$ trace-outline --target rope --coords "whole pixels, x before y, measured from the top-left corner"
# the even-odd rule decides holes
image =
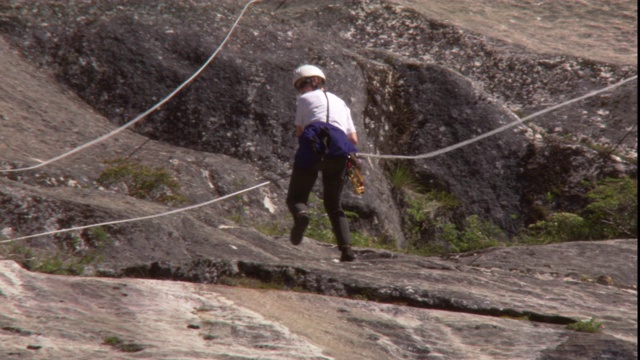
[[[113,221],[100,223],[57,230],[31,235],[0,241],[1,244],[47,235],[51,235],[95,227],[102,226],[119,224],[138,221],[146,220],[171,215],[201,207],[250,191],[269,184],[271,182],[267,181],[249,188],[244,189],[231,194],[202,203],[157,214],[127,219]]]
[[[222,42],[219,46],[204,64],[189,78],[179,86],[175,90],[162,100],[157,103],[146,111],[142,113],[132,120],[120,127],[104,135],[62,154],[42,162],[39,164],[28,167],[9,169],[0,169],[0,172],[16,172],[36,169],[65,158],[82,150],[105,140],[117,134],[139,122],[171,99],[198,76],[208,66],[221,50],[228,40],[249,6],[256,2],[264,1],[262,0],[250,0],[245,6],[231,28]]]
[[[556,105],[535,113],[476,137],[442,149],[433,152],[420,155],[411,156],[395,155],[384,155],[360,153],[359,156],[392,159],[420,159],[433,157],[473,143],[485,138],[501,132],[524,122],[564,106],[580,101],[587,98],[612,89],[637,79],[637,75],[621,81],[617,83],[604,88]],[[199,204],[154,215],[95,224],[58,230],[32,235],[0,241],[0,244],[46,235],[50,235],[100,226],[111,225],[129,222],[144,220],[170,215],[204,206],[254,189],[268,184],[271,182],[264,182],[264,183],[215,199]]]
[[[610,90],[637,79],[637,74],[635,76],[625,79],[617,83],[604,88],[553,106],[537,112],[515,121],[478,136],[461,142],[432,152],[418,155],[386,155],[363,153],[358,153],[358,156],[375,158],[390,159],[422,159],[434,157],[471,144],[501,132],[544,114],[565,106]]]
[[[13,172],[37,169],[51,163],[62,159],[111,137],[140,121],[166,103],[191,82],[211,63],[228,40],[249,6],[262,0],[251,0],[245,6],[220,45],[204,64],[189,78],[166,97],[155,105],[132,120],[120,127],[102,136],[60,155],[30,167],[2,170],[0,172]],[[620,86],[626,83],[637,79],[637,75],[604,88],[548,108],[525,117],[473,138],[430,153],[410,156],[406,155],[386,155],[359,153],[359,156],[376,158],[397,159],[423,159],[437,156],[468,145],[506,130],[539,116],[557,109]],[[133,218],[100,223],[57,230],[26,236],[0,241],[0,244],[42,236],[51,235],[101,226],[112,225],[151,219],[171,215],[201,207],[247,192],[271,183],[268,181],[219,198],[202,203],[157,214]],[[285,2],[283,1],[278,8]]]

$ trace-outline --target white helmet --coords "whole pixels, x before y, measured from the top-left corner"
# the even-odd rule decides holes
[[[316,76],[322,78],[323,81],[326,81],[325,75],[318,67],[311,65],[303,65],[299,67],[294,71],[293,81],[293,85],[295,88],[296,83],[301,79]]]

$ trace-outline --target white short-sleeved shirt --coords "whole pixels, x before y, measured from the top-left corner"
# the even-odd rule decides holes
[[[295,122],[295,126],[300,126],[304,129],[308,125],[317,121],[322,122],[326,122],[327,110],[327,97],[329,101],[329,122],[333,125],[343,130],[347,134],[355,133],[356,131],[350,112],[350,110],[344,101],[332,93],[326,92],[326,98],[324,90],[318,89],[319,90],[310,91],[299,96],[297,100]]]

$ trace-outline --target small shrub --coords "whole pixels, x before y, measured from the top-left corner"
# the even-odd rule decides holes
[[[260,232],[265,235],[270,236],[282,236],[288,234],[289,228],[279,221],[273,221],[271,222],[256,224],[255,228]]]
[[[87,229],[87,237],[91,239],[91,240],[99,246],[96,247],[102,247],[106,242],[110,240],[110,235],[107,230],[106,231],[104,227],[101,226],[97,226],[99,227],[94,227]]]
[[[128,194],[136,198],[145,199],[167,203],[182,203],[186,201],[185,197],[179,194],[180,184],[163,168],[154,168],[124,159],[117,159],[115,160],[107,161],[108,166],[97,179],[98,183],[106,187],[118,186],[118,184],[124,184]]]
[[[580,321],[567,325],[567,328],[575,331],[591,333],[596,333],[600,331],[603,326],[603,323],[595,320],[595,318],[592,318],[589,320]]]
[[[410,241],[414,243],[418,243],[420,239],[427,237],[436,233],[438,224],[449,223],[455,208],[459,206],[460,202],[452,194],[440,191],[432,191],[425,193],[418,193],[407,190],[404,197],[406,205],[404,209],[403,219],[404,223],[405,233]]]
[[[452,252],[464,252],[473,251],[500,245],[500,240],[505,239],[505,235],[500,228],[490,222],[483,220],[478,215],[471,215],[465,221],[465,225],[462,231],[458,230],[454,224],[449,223],[441,224],[443,231],[443,237],[449,245]]]
[[[439,207],[448,211],[453,210],[461,205],[461,203],[454,194],[448,192],[442,191],[435,190],[424,193],[428,199],[432,201],[436,201],[439,205]]]
[[[407,206],[406,206],[403,218],[405,227],[405,231],[412,242],[416,242],[421,238],[421,234],[431,225],[429,220],[433,220],[437,208],[437,204],[430,202],[427,198],[420,194],[414,194],[408,193],[406,197]]]
[[[561,212],[553,214],[546,220],[540,221],[529,226],[525,242],[531,243],[542,244],[560,242],[584,240],[588,237],[589,231],[583,218],[574,214]]]
[[[36,269],[32,269],[43,273],[65,275],[69,273],[67,266],[65,266],[65,262],[58,256],[54,256],[50,257],[46,257],[39,262]]]
[[[394,163],[388,167],[387,175],[392,186],[397,189],[408,189],[414,191],[421,191],[421,186],[417,180],[408,168],[400,163]]]
[[[590,229],[591,237],[595,239],[610,239],[624,236],[629,237],[636,238],[638,234],[637,229],[637,179],[625,178],[619,179],[606,179],[601,182],[591,191],[587,195],[592,201],[581,213],[588,223]]]
[[[79,236],[65,236],[57,242],[57,250],[53,252],[46,250],[32,248],[16,244],[10,247],[0,247],[0,253],[8,259],[15,261],[28,270],[33,271],[51,274],[66,275],[83,275],[86,265],[100,263],[102,259],[98,252],[99,249],[105,246],[110,237],[108,233],[103,229],[95,231],[88,229]]]
[[[109,337],[107,337],[103,339],[103,344],[109,345],[113,346],[118,345],[122,343],[122,341],[120,338],[113,336]]]

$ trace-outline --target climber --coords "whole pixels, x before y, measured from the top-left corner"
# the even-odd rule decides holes
[[[349,108],[343,100],[325,89],[325,75],[318,67],[311,65],[302,65],[294,71],[293,84],[299,95],[297,101],[295,119],[295,134],[298,139],[298,149],[295,156],[286,202],[294,220],[294,225],[290,234],[290,240],[293,245],[300,244],[310,219],[307,211],[309,196],[316,181],[319,172],[322,172],[323,202],[341,253],[340,262],[347,262],[355,259],[350,243],[349,223],[341,205],[341,199],[347,162],[350,154],[355,154],[358,139]]]

